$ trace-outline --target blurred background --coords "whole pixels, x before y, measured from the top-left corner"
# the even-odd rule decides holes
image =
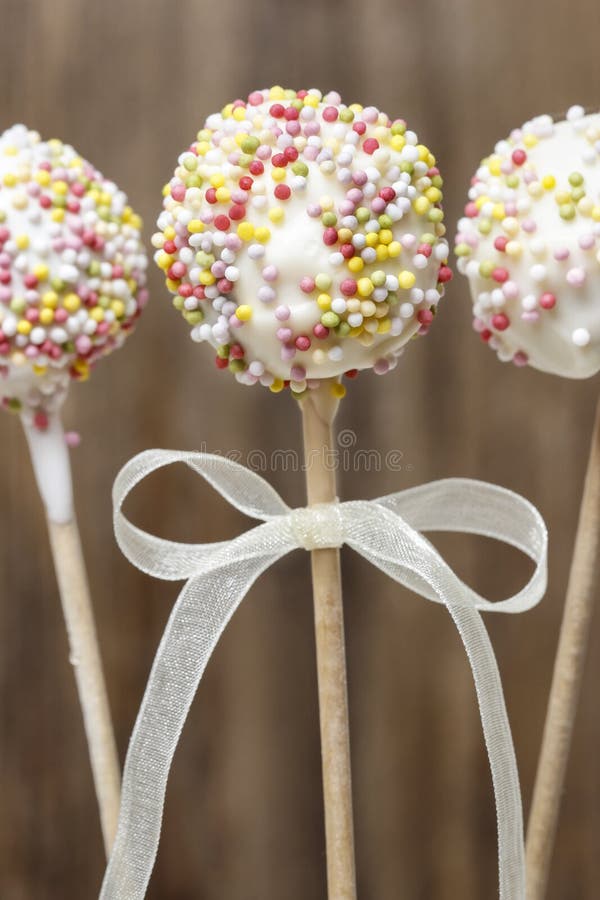
[[[72,144],[125,189],[145,220],[148,241],[161,203],[160,189],[207,114],[259,86],[336,88],[348,102],[375,104],[394,117],[403,116],[433,150],[446,178],[445,205],[451,238],[470,176],[494,142],[534,113],[563,113],[572,103],[600,107],[597,1],[437,0],[304,0],[300,3],[175,0],[0,0],[0,128],[19,121]],[[308,559],[297,552],[262,578],[228,628],[204,678],[183,735],[169,787],[163,835],[149,897],[187,900],[322,900],[326,897],[316,683]],[[372,496],[451,475],[488,479],[525,494],[545,515],[551,530],[550,588],[543,604],[523,617],[486,617],[502,672],[528,810],[566,583],[598,383],[565,380],[500,364],[472,333],[466,283],[458,277],[450,285],[431,335],[412,344],[395,372],[383,379],[366,373],[353,383],[339,415],[339,428],[354,431],[356,449],[402,452],[399,471],[341,472],[339,493],[346,499]],[[400,589],[350,553],[343,551],[359,892],[360,900],[480,900],[497,896],[496,830],[489,772],[469,667],[453,624],[442,609]],[[154,653],[179,586],[145,578],[120,555],[112,536],[110,488],[118,470],[134,453],[152,447],[239,451],[243,462],[250,450],[300,449],[300,417],[291,397],[241,385],[215,370],[209,351],[190,342],[187,327],[173,311],[159,272],[150,270],[151,303],[128,347],[100,365],[88,385],[74,385],[65,410],[66,425],[81,432],[83,443],[72,453],[79,518],[92,585],[120,751],[124,755]],[[0,464],[0,897],[4,900],[78,900],[97,896],[104,864],[83,732],[42,513],[18,419],[1,416]],[[600,893],[600,720],[596,688],[600,674],[600,622],[595,622],[549,893],[550,900],[593,900]],[[216,540],[235,535],[248,524],[187,470],[155,474],[128,506],[137,523],[176,540]],[[445,536],[435,541],[460,574],[486,595],[497,599],[519,587],[530,572],[521,556],[475,538]],[[304,502],[302,474],[278,470],[269,477],[292,506]]]

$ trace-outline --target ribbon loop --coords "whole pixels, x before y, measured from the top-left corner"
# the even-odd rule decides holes
[[[457,627],[471,665],[492,777],[498,821],[499,891],[501,900],[525,900],[523,825],[519,781],[513,744],[496,660],[479,610],[514,613],[525,611],[541,601],[546,585],[547,528],[537,510],[521,497],[494,485],[466,479],[446,479],[374,500],[327,504],[292,511],[264,479],[233,461],[209,454],[153,450],[135,456],[119,473],[113,489],[115,535],[123,552],[140,570],[164,579],[188,579],[175,603],[153,665],[132,736],[125,765],[119,827],[99,900],[144,900],[157,851],[168,776],[176,747],[200,679],[225,627],[255,580],[271,565],[292,550],[338,547],[345,543],[393,579],[430,600],[445,604]],[[231,541],[203,545],[175,543],[146,533],[125,519],[121,507],[130,490],[150,473],[173,462],[184,462],[211,484],[233,507],[263,522]],[[464,531],[504,541],[527,554],[536,565],[526,588],[500,603],[491,603],[460,580],[420,531]]]

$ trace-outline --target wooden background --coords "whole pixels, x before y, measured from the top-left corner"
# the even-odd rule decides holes
[[[270,83],[339,89],[347,100],[374,103],[394,116],[403,115],[434,150],[446,176],[446,210],[451,233],[474,166],[496,140],[533,113],[563,111],[574,102],[599,107],[598,1],[503,0],[332,0],[295,3],[173,0],[0,0],[0,126],[19,121],[70,142],[127,190],[151,234],[163,183],[206,115],[227,101]],[[226,632],[201,686],[178,752],[168,795],[163,838],[149,897],[184,900],[325,900],[315,668],[307,559],[296,553],[263,578]],[[551,528],[550,591],[542,606],[523,617],[487,617],[503,676],[528,807],[568,569],[598,382],[573,382],[503,365],[471,333],[466,282],[453,281],[431,336],[412,345],[398,369],[385,379],[364,374],[352,387],[341,411],[340,427],[356,430],[358,448],[403,451],[402,472],[341,473],[343,497],[370,496],[452,474],[484,478],[522,492],[538,505]],[[440,608],[401,591],[349,553],[344,553],[359,885],[360,900],[480,900],[496,896],[495,824],[490,781],[469,668],[452,623]],[[153,581],[130,567],[112,539],[110,486],[121,464],[147,447],[265,450],[300,447],[299,417],[292,401],[215,373],[208,351],[193,344],[153,270],[151,306],[127,348],[99,367],[90,383],[73,389],[66,408],[67,425],[81,431],[84,443],[73,454],[78,506],[120,746],[123,756],[155,649],[179,586]],[[104,864],[83,735],[41,510],[18,420],[3,416],[0,457],[0,896],[4,900],[86,900],[97,895]],[[550,892],[550,900],[593,900],[600,892],[600,719],[596,689],[600,674],[600,623],[595,623]],[[220,539],[238,532],[246,524],[188,473],[175,471],[155,476],[130,505],[139,523],[176,539]],[[453,537],[438,541],[452,563],[482,591],[497,598],[520,585],[529,569],[519,557],[486,542]],[[303,502],[301,474],[276,472],[271,479],[293,505]]]

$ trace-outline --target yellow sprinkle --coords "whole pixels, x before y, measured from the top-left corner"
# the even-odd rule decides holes
[[[364,266],[364,262],[360,256],[353,256],[348,262],[348,269],[353,273],[357,273],[363,270]]]
[[[53,189],[54,193],[65,196],[68,190],[68,186],[66,182],[61,180],[58,180],[53,183]]]
[[[172,293],[177,293],[181,282],[166,278],[165,283],[168,291]]]
[[[402,247],[399,241],[393,241],[387,246],[388,253],[390,258],[394,258],[398,257],[401,253]]]
[[[77,374],[79,379],[80,380],[84,381],[88,379],[90,373],[90,369],[88,364],[85,360],[77,359],[73,365],[73,367]]]
[[[212,187],[217,188],[222,187],[225,183],[225,179],[222,173],[214,173],[210,178],[210,182]]]
[[[442,198],[442,192],[436,187],[432,186],[425,191],[425,196],[429,199],[432,204],[439,202]]]
[[[176,233],[175,229],[171,226],[169,226],[165,228],[164,233],[165,240],[172,240],[176,237]]]
[[[522,251],[522,247],[519,241],[512,240],[507,243],[505,250],[508,256],[517,257],[521,255]]]
[[[379,242],[379,237],[378,233],[374,232],[368,232],[365,238],[366,244],[369,247],[375,247]]]
[[[498,221],[502,221],[505,217],[505,211],[504,204],[500,203],[496,203],[498,204],[494,204],[492,212],[492,217]]]
[[[40,281],[44,281],[48,278],[49,270],[48,266],[42,263],[38,263],[33,268],[33,273],[36,278]]]
[[[331,296],[326,293],[321,293],[317,298],[317,303],[319,307],[322,311],[329,311],[331,304]]]
[[[120,300],[116,299],[111,302],[110,307],[115,314],[116,318],[122,318],[125,314],[125,304]]]
[[[203,232],[205,228],[204,224],[201,220],[197,219],[192,219],[188,224],[187,228],[190,233],[194,234]]]
[[[235,314],[237,318],[241,321],[245,322],[250,320],[252,316],[252,308],[250,305],[242,304],[236,309]]]
[[[600,205],[594,205],[591,212],[591,215],[594,221],[600,221]]]
[[[20,320],[17,326],[17,331],[20,333],[18,334],[27,335],[32,331],[32,325],[29,321],[25,320]]]
[[[495,158],[491,158],[488,164],[488,169],[491,175],[496,176],[501,176],[501,164],[499,159]]]
[[[237,233],[240,238],[245,241],[249,241],[253,238],[255,229],[252,223],[245,221],[239,224],[237,229]]]
[[[17,179],[15,175],[11,173],[6,173],[3,178],[3,184],[7,187],[14,187],[17,183]]]
[[[399,284],[401,288],[407,290],[411,289],[414,285],[416,281],[416,277],[412,271],[406,270],[402,270],[398,276]]]
[[[256,228],[255,233],[256,240],[262,243],[268,242],[271,236],[270,230],[264,226],[260,226]]]
[[[54,208],[51,213],[51,217],[52,221],[60,223],[64,221],[65,215],[65,210],[61,208]]]
[[[413,207],[416,213],[420,215],[424,215],[430,210],[431,206],[430,202],[426,196],[421,196],[416,199],[413,204]]]
[[[283,390],[284,384],[283,380],[279,379],[280,378],[275,378],[273,382],[270,386],[270,392],[277,393]]]
[[[376,249],[376,257],[378,262],[383,262],[387,260],[389,256],[388,246],[384,244],[379,244]]]
[[[542,182],[543,187],[547,190],[551,190],[555,188],[556,184],[556,178],[552,175],[547,175],[543,177]]]
[[[370,296],[373,292],[374,286],[370,279],[366,277],[358,279],[357,286],[357,291],[359,296],[366,297]]]
[[[246,111],[244,107],[236,107],[233,111],[233,118],[237,121],[243,121],[246,116]]]
[[[398,152],[402,150],[406,142],[403,135],[393,135],[390,141],[390,145],[392,149]]]
[[[94,319],[97,323],[103,321],[104,317],[104,312],[102,308],[96,305],[90,312],[90,317]]]
[[[27,234],[21,234],[16,236],[15,240],[16,246],[17,244],[18,249],[23,250],[27,249],[29,246],[29,238]]]
[[[377,329],[377,333],[381,334],[388,333],[391,327],[391,320],[386,317],[379,320]]]
[[[276,206],[269,210],[268,216],[271,222],[276,223],[281,222],[284,218],[284,211],[282,207]]]
[[[206,269],[201,272],[199,276],[199,280],[200,284],[207,286],[215,283],[216,278],[213,274],[209,269]]]
[[[158,267],[166,271],[168,269],[169,269],[174,259],[174,257],[161,250],[156,257],[156,263]]]
[[[63,305],[67,310],[69,312],[73,313],[77,311],[81,306],[81,302],[80,297],[74,293],[70,293],[66,295],[63,301]]]
[[[331,384],[331,392],[333,396],[340,399],[344,397],[346,393],[346,387],[339,382],[335,382]]]
[[[532,134],[526,134],[523,139],[524,145],[529,149],[530,149],[536,146],[538,142],[538,138]]]
[[[54,319],[54,311],[49,308],[42,308],[39,314],[39,319],[42,325],[48,325],[52,323]]]
[[[225,203],[229,202],[231,194],[228,188],[224,187],[218,187],[215,193],[216,198],[218,202]]]
[[[388,245],[392,242],[393,236],[393,232],[389,229],[382,229],[379,233],[379,241],[381,244]]]

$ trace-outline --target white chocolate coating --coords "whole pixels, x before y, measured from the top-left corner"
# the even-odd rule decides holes
[[[243,384],[260,383],[277,391],[286,380],[299,393],[313,380],[337,377],[349,370],[373,368],[382,374],[392,368],[402,347],[417,333],[426,333],[449,273],[441,209],[441,180],[433,157],[401,120],[394,123],[373,107],[345,106],[337,94],[322,95],[317,90],[301,94],[276,88],[252,94],[210,117],[189,150],[180,156],[174,177],[167,188],[154,242],[156,263],[164,270],[177,307],[192,326],[192,338],[214,345],[222,368],[229,367]]]
[[[587,378],[600,371],[600,114],[586,115],[581,107],[572,107],[565,121],[554,123],[549,116],[539,116],[496,145],[493,155],[482,161],[471,186],[465,217],[459,221],[456,242],[459,270],[469,278],[474,308],[474,327],[504,361],[531,365],[546,372],[572,378]]]

